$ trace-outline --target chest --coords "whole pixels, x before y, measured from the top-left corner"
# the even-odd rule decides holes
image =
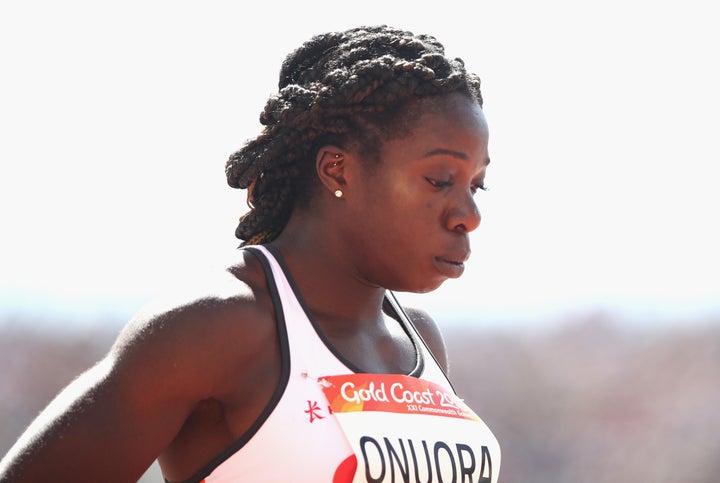
[[[419,350],[418,343],[392,318],[380,327],[373,330],[353,332],[355,333],[324,331],[321,335],[329,349],[341,360],[346,362],[348,366],[359,372],[388,373],[394,373],[409,374],[416,368],[419,361]]]

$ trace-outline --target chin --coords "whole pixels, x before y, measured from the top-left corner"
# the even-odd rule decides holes
[[[440,273],[432,266],[424,268],[417,267],[418,269],[411,271],[405,269],[402,273],[404,276],[385,281],[386,285],[381,283],[386,289],[399,292],[422,294],[432,292],[441,286],[449,277],[444,274]]]
[[[402,290],[404,291],[418,294],[422,294],[431,292],[439,288],[446,280],[446,278],[441,278],[443,279],[433,281],[428,283],[427,282],[421,286],[410,289]]]

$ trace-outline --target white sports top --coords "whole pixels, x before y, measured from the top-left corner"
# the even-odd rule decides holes
[[[245,247],[257,256],[264,267],[275,309],[282,359],[282,373],[279,385],[260,417],[244,435],[187,481],[195,483],[248,482],[278,482],[282,481],[343,483],[352,481],[337,469],[353,455],[353,450],[342,428],[334,415],[318,381],[320,376],[355,374],[365,372],[342,357],[319,329],[312,315],[307,308],[279,253],[270,246]],[[450,383],[418,333],[390,292],[387,298],[416,348],[416,365],[409,375],[431,381],[453,392]],[[479,478],[481,482],[496,482],[497,475],[491,479]],[[499,448],[495,466],[499,468]]]

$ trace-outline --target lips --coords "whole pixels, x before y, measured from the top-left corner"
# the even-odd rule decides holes
[[[440,260],[445,262],[454,264],[461,265],[469,259],[470,253],[469,248],[458,248],[454,250],[449,250],[438,256],[436,258]]]
[[[463,252],[459,253],[455,253],[434,257],[435,265],[440,273],[450,278],[458,278],[464,271],[464,263],[469,257],[469,252]]]

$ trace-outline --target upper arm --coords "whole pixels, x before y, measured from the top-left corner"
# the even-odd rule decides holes
[[[158,401],[164,397],[163,392],[152,387],[153,382],[162,383],[154,363],[149,349],[130,354],[114,350],[97,364],[85,372],[59,393],[27,429],[10,451],[0,466],[1,481],[48,481],[53,478],[65,481],[86,480],[108,481],[106,476],[111,474],[111,481],[132,481],[140,476],[155,458],[156,449],[182,421],[184,411],[191,401],[178,400],[164,412],[160,412]],[[131,366],[148,366],[144,374]],[[107,475],[103,477],[100,471],[104,468]]]
[[[109,354],[97,364],[83,373],[58,394],[26,430],[0,464],[0,480],[4,482],[17,481],[35,482],[56,480],[65,481],[135,481],[154,460],[154,449],[163,437],[170,434],[171,425],[168,421],[181,421],[182,404],[178,404],[163,415],[166,420],[162,423],[149,422],[152,414],[159,414],[152,397],[143,399],[143,382],[129,383],[124,375],[119,371],[116,356]],[[153,375],[147,374],[144,381],[152,379]],[[150,394],[152,388],[144,388]]]
[[[410,308],[406,307],[405,310],[408,315],[418,330],[428,346],[430,350],[445,373],[447,374],[448,370],[448,359],[447,352],[444,340],[437,324],[431,316],[425,311],[415,308]]]
[[[25,432],[0,465],[0,481],[136,481],[173,439],[198,401],[211,396],[227,378],[229,372],[236,369],[243,352],[236,340],[226,329],[237,325],[237,303],[221,298],[207,298],[138,317],[126,327],[106,357],[79,377],[58,395]],[[222,350],[231,339],[236,351]]]

